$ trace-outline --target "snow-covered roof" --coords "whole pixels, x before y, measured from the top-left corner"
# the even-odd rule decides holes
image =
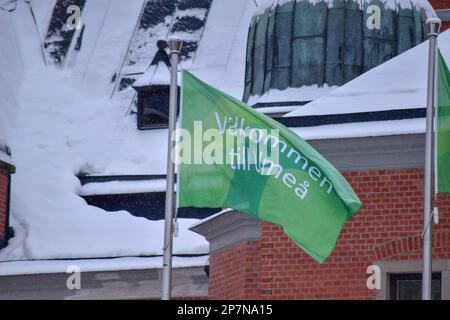
[[[428,45],[428,41],[415,47],[369,71],[341,87],[320,98],[289,113],[285,117],[292,117],[318,115],[340,114],[386,110],[420,108],[426,107],[427,85]],[[445,59],[450,62],[450,29],[439,35],[439,47]]]
[[[166,187],[166,179],[156,179],[154,180],[132,181],[121,181],[99,182],[93,182],[82,185],[78,193],[81,196],[106,195],[121,194],[133,194],[140,193],[157,192],[161,192],[165,191]]]
[[[1,142],[1,138],[0,140],[0,162],[4,162],[9,164],[13,164],[12,161],[10,149],[6,144]]]
[[[156,175],[166,173],[167,130],[137,131],[135,116],[127,115],[131,97],[119,94],[111,98],[112,88],[111,77],[120,67],[141,8],[142,0],[111,1],[109,7],[101,1],[88,1],[83,11],[83,21],[86,25],[81,50],[75,57],[70,55],[64,71],[44,64],[39,47],[39,41],[28,5],[19,1],[17,10],[7,16],[0,11],[0,29],[0,40],[1,48],[9,48],[0,52],[0,96],[8,98],[0,100],[1,109],[7,108],[16,119],[16,125],[11,126],[12,122],[0,115],[0,130],[6,127],[11,130],[8,141],[12,149],[17,170],[12,186],[11,203],[11,225],[15,231],[15,236],[9,240],[8,246],[0,251],[0,260],[86,258],[162,255],[164,222],[136,217],[125,211],[111,213],[88,204],[77,193],[81,191],[100,193],[106,190],[118,193],[117,185],[107,183],[100,186],[94,184],[82,186],[76,176],[80,173],[103,175]],[[208,241],[188,229],[197,219],[179,219],[178,237],[174,239],[174,255],[208,254]],[[40,30],[45,30],[45,18],[54,0],[32,1]],[[122,183],[120,187],[127,191],[151,187],[135,183]],[[21,81],[16,81],[16,75],[21,75]],[[204,265],[204,261],[197,261],[196,264]],[[161,190],[160,184],[154,187]]]
[[[0,260],[26,259],[83,258],[162,254],[163,222],[135,217],[124,211],[111,213],[87,204],[77,193],[96,194],[107,192],[116,193],[125,190],[141,191],[145,188],[161,189],[162,184],[149,186],[142,183],[109,184],[82,186],[76,176],[80,172],[96,175],[150,175],[165,174],[167,141],[167,130],[137,131],[136,118],[127,112],[134,92],[131,88],[124,94],[111,96],[113,89],[112,76],[120,70],[142,6],[143,0],[124,1],[87,1],[83,13],[83,21],[86,25],[81,50],[70,55],[65,70],[44,66],[39,46],[39,39],[27,5],[18,1],[18,9],[6,19],[0,11],[0,29],[9,31],[0,33],[0,48],[9,48],[0,52],[0,95],[8,100],[0,100],[2,111],[5,106],[17,118],[8,142],[12,147],[17,170],[12,187],[11,223],[15,230],[15,236],[0,253]],[[248,27],[255,8],[255,2],[238,0],[214,0],[195,55],[186,67],[203,80],[237,98],[242,98],[244,84],[245,56]],[[188,230],[197,219],[179,219],[179,237],[175,238],[174,254],[208,254],[208,243],[204,238]],[[367,127],[359,124],[348,124],[326,128],[293,129],[306,139],[335,137],[340,135],[349,136],[357,135]],[[32,1],[40,30],[45,30],[53,0]],[[167,83],[167,66],[155,66],[139,81],[156,84]],[[419,118],[414,125],[404,124],[411,131],[422,131],[422,123]],[[0,116],[0,130],[12,124]],[[399,127],[397,123],[385,126],[393,132]],[[365,90],[362,84],[358,89],[362,96]],[[298,109],[313,111],[309,105]],[[23,82],[15,78],[22,73]]]
[[[82,272],[108,271],[129,270],[133,270],[154,269],[161,268],[162,264],[162,257],[120,257],[122,258],[102,259],[64,260],[46,260],[24,261],[0,262],[0,276],[5,276],[31,274],[66,273],[70,266],[78,266]],[[205,266],[208,264],[208,255],[190,257],[173,257],[173,265],[179,268],[183,268]]]
[[[245,72],[246,50],[248,30],[252,16],[256,7],[254,1],[232,0],[214,0],[211,7],[208,18],[196,56],[192,64],[188,66],[190,70],[203,81],[229,94],[238,99],[242,99],[244,88]]]
[[[274,102],[279,103],[286,102],[290,102],[293,107],[297,104],[294,102],[308,102],[313,101],[327,94],[337,88],[337,86],[330,87],[326,84],[322,86],[315,85],[309,86],[304,86],[297,88],[292,87],[282,90],[272,89],[260,96],[251,95],[247,103],[249,106],[253,106],[257,104],[272,103]]]
[[[164,62],[161,61],[156,64],[149,67],[143,75],[139,77],[133,85],[136,88],[149,86],[154,85],[170,85],[170,70]]]

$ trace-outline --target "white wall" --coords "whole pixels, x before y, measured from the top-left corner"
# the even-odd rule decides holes
[[[17,34],[14,28],[13,19],[14,13],[0,11],[0,98],[0,143],[8,143],[14,122],[15,115],[18,108],[17,99],[17,93],[23,72],[23,65],[17,39]]]

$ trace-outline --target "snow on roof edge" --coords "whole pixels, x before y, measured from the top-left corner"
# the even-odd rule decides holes
[[[436,16],[435,12],[428,0],[377,0],[383,3],[386,9],[397,10],[399,8],[404,9],[411,8],[411,6],[424,9],[428,17],[434,17]],[[267,10],[272,9],[277,6],[279,6],[289,2],[299,1],[307,1],[313,5],[323,2],[327,4],[329,8],[333,7],[334,0],[261,0],[257,7],[254,13],[253,17],[256,18],[261,15]],[[372,0],[352,0],[359,4],[360,8],[362,8],[363,4],[372,2]]]
[[[162,268],[162,256],[156,256],[154,257],[129,257],[105,259],[91,259],[69,260],[29,260],[4,262],[0,262],[0,276],[8,276],[34,274],[66,273],[69,266],[79,266],[82,272],[93,272],[116,271],[134,270],[157,269]],[[208,259],[209,255],[205,255],[189,257],[173,257],[173,268],[203,267],[208,264]]]
[[[359,122],[340,124],[325,125],[313,127],[295,128],[289,128],[295,133],[306,141],[315,140],[336,139],[359,138],[398,135],[421,134],[425,132],[425,118],[417,118],[413,119],[391,120],[366,122]]]
[[[215,218],[229,212],[235,211],[235,210],[230,208],[226,208],[208,217],[197,222],[192,224],[188,229],[192,231],[194,230],[191,230]]]
[[[143,193],[156,192],[161,192],[166,190],[166,179],[155,179],[153,180],[123,181],[94,182],[87,183],[81,186],[78,194],[81,196],[110,195],[127,194]]]

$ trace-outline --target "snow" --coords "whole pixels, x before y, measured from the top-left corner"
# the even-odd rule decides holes
[[[171,77],[169,69],[164,62],[160,61],[157,65],[152,65],[136,80],[132,86],[135,88],[143,87],[153,85],[170,85],[170,79]],[[182,84],[181,83],[181,74],[177,78],[178,85]]]
[[[286,115],[287,117],[314,115],[341,114],[349,113],[426,107],[427,87],[428,41],[427,41],[372,69],[325,96],[310,103]],[[450,61],[450,31],[448,30],[439,36],[439,47],[446,61]]]
[[[96,183],[88,183],[80,187],[78,194],[82,196],[104,195],[119,194],[143,193],[152,192],[161,192],[166,190],[166,180],[158,179],[153,180],[135,181],[115,181]]]
[[[294,105],[292,106],[283,106],[265,107],[260,107],[256,108],[256,110],[264,114],[269,114],[284,113],[288,113],[297,109],[299,106]]]
[[[12,160],[11,156],[9,156],[9,155],[5,153],[0,150],[0,161],[14,165],[14,164]],[[0,147],[2,146],[1,144]]]
[[[326,85],[322,86],[314,85],[309,86],[303,86],[299,88],[288,88],[283,90],[273,89],[270,90],[261,96],[250,96],[249,101],[246,103],[251,106],[252,106],[258,103],[272,102],[307,101],[312,101],[317,99],[324,95],[325,95],[337,88],[337,86],[331,86]]]
[[[192,229],[209,221],[216,218],[217,217],[222,215],[226,213],[234,211],[234,209],[228,208],[222,210],[221,211],[206,218],[200,220],[196,222],[190,226],[190,229]]]
[[[110,271],[129,270],[135,270],[154,269],[162,267],[162,257],[122,257],[124,258],[104,259],[66,260],[48,260],[24,261],[0,262],[0,276],[7,276],[27,274],[65,273],[66,273],[69,267],[74,266],[78,266],[81,272]],[[208,255],[201,256],[185,257],[173,257],[173,262],[178,268],[199,267],[208,265]]]
[[[387,9],[388,8],[392,10],[396,10],[398,8],[404,9],[408,9],[412,7],[418,8],[422,8],[426,10],[427,16],[435,16],[434,11],[430,5],[428,0],[380,0],[384,5]],[[367,3],[371,3],[371,1],[369,0],[363,0],[363,2]]]
[[[289,128],[294,132],[305,140],[316,140],[331,139],[346,138],[369,137],[394,135],[415,134],[425,133],[425,118],[417,118],[415,119],[409,119],[385,121],[362,122],[341,124],[325,125],[313,127],[297,128]]]
[[[421,8],[425,9],[429,15],[434,15],[433,11],[428,1],[426,0],[378,0],[383,4],[385,8],[393,10],[397,10],[399,8],[404,9],[408,9],[412,7]],[[294,0],[255,0],[258,4],[258,8],[255,12],[255,15],[260,15],[264,13],[267,9],[275,7],[277,4],[281,5],[286,3],[296,1]],[[298,2],[302,1],[306,1],[313,5],[324,2],[329,6],[327,7],[333,7],[334,0],[295,0]],[[371,0],[352,0],[357,3],[362,7],[366,3],[372,4],[375,1]]]
[[[112,88],[111,77],[122,61],[121,54],[125,54],[134,25],[139,13],[141,2],[112,0],[106,4],[103,0],[87,1],[82,20],[86,25],[82,49],[63,70],[44,65],[39,47],[38,35],[32,22],[28,7],[21,3],[16,11],[9,17],[0,12],[0,49],[1,77],[7,77],[18,84],[9,89],[10,82],[1,81],[0,94],[9,100],[0,100],[2,111],[15,111],[16,125],[12,126],[10,121],[1,116],[2,128],[6,125],[10,134],[8,141],[13,151],[17,172],[13,177],[11,201],[11,224],[16,232],[6,248],[0,251],[0,260],[33,259],[63,259],[162,255],[164,221],[150,221],[144,218],[135,217],[124,211],[110,213],[96,207],[90,206],[76,193],[82,189],[76,175],[81,173],[106,175],[165,174],[167,130],[137,131],[135,116],[125,116],[130,100],[123,100],[122,94],[110,99]],[[179,219],[179,235],[174,241],[174,254],[208,254],[208,244],[204,238],[187,229],[196,219]],[[15,37],[20,50],[13,50]],[[14,79],[21,74],[21,81]]]
[[[44,65],[40,44],[46,30],[53,0],[33,0],[32,5],[38,21],[38,34],[27,5],[21,1],[14,14],[0,12],[0,92],[2,96],[2,111],[12,113],[10,118],[1,117],[0,138],[6,141],[5,127],[12,138],[8,140],[13,150],[17,172],[13,178],[11,204],[11,224],[15,230],[15,237],[10,240],[8,247],[0,251],[0,260],[23,259],[54,259],[108,257],[128,255],[161,255],[163,222],[135,217],[124,211],[111,213],[89,205],[77,194],[93,194],[151,190],[164,190],[161,181],[153,182],[88,184],[82,187],[75,174],[108,175],[165,174],[167,130],[137,131],[135,116],[126,116],[133,89],[110,99],[114,84],[110,81],[120,68],[127,51],[142,6],[143,0],[122,1],[89,0],[83,10],[82,23],[86,25],[81,52],[70,52],[64,70]],[[215,0],[202,38],[213,40],[207,48],[201,43],[197,56],[196,73],[205,78],[214,77],[215,83],[220,83],[222,88],[240,98],[242,94],[247,29],[255,4],[238,0]],[[209,244],[200,236],[187,229],[196,219],[179,219],[179,236],[174,243],[174,254],[207,254]],[[199,12],[177,12],[178,15],[203,15]],[[240,14],[230,14],[240,8]],[[14,116],[18,125],[12,125]]]
[[[0,153],[0,161],[2,161],[6,163],[13,164],[10,156],[7,155],[1,152]]]
[[[17,171],[12,180],[11,223],[16,233],[6,248],[0,251],[0,260],[43,259],[68,259],[162,255],[163,221],[152,221],[132,215],[124,211],[111,213],[87,204],[78,194],[94,194],[150,190],[162,190],[162,181],[154,182],[88,184],[82,187],[76,174],[108,175],[165,174],[167,141],[167,130],[138,131],[135,116],[126,116],[134,92],[130,87],[126,92],[110,97],[114,87],[111,77],[121,69],[142,5],[143,0],[88,0],[83,11],[82,21],[86,26],[81,51],[76,54],[72,51],[63,70],[44,65],[40,49],[40,38],[44,34],[53,0],[33,0],[32,4],[38,21],[39,34],[33,23],[28,6],[20,0],[15,13],[0,12],[0,94],[1,98],[0,138],[11,146]],[[182,65],[206,82],[240,99],[243,94],[247,32],[255,7],[254,1],[230,0],[214,0],[212,5],[197,53],[189,62]],[[306,139],[338,137],[403,132],[423,132],[423,118],[414,120],[340,125],[293,129]],[[179,219],[179,235],[174,241],[174,255],[203,255],[208,253],[208,242],[202,237],[188,229],[198,219]],[[0,273],[9,268],[19,273],[49,270],[64,270],[66,262],[12,263],[0,263]],[[113,260],[125,268],[136,267],[141,261],[143,266],[161,266],[160,257],[153,260]],[[312,100],[316,91],[306,87],[295,93]],[[197,262],[177,258],[173,261],[175,267]],[[272,91],[267,96],[278,97],[289,97],[291,93]],[[94,268],[103,269],[114,264],[102,259]],[[138,67],[147,66],[148,61],[136,59]],[[370,91],[366,95],[390,94]],[[314,112],[308,105],[299,109]],[[319,114],[321,109],[327,114],[327,107],[317,107]],[[406,75],[397,75],[395,79],[404,79]],[[421,66],[422,61],[414,61],[414,65]],[[339,103],[343,110],[348,106]],[[157,51],[153,42],[151,50]],[[379,76],[386,83],[386,77]]]
[[[49,23],[51,16],[54,4],[54,0],[30,0],[31,7],[35,15],[37,23],[37,27],[41,38],[44,39]],[[31,15],[31,12],[28,13]]]
[[[3,10],[10,11],[14,10],[15,6],[15,2],[10,0],[0,0],[0,8]]]
[[[20,84],[23,65],[22,57],[16,53],[20,50],[19,49],[15,33],[14,34],[13,13],[0,10],[0,69],[0,104],[1,108],[0,123],[0,145],[7,145],[10,141],[11,135],[11,131],[15,121],[15,116],[18,106],[16,98],[17,88]],[[1,160],[8,162],[12,160],[0,151]]]
[[[207,9],[193,8],[185,10],[181,10],[177,7],[173,13],[165,17],[164,16],[164,21],[148,28],[138,28],[130,43],[130,49],[126,58],[126,63],[121,73],[124,74],[132,74],[141,73],[145,71],[157,51],[156,42],[162,38],[167,38],[170,34],[170,29],[174,22],[181,18],[188,16],[197,18],[203,20],[207,13]],[[189,41],[198,42],[202,35],[203,28],[196,30],[191,30],[187,32],[178,31],[173,34],[181,38],[185,41]],[[184,61],[185,67],[190,66],[195,55],[190,54]],[[137,19],[132,20],[137,22]],[[142,4],[142,0],[139,0]]]
[[[284,5],[284,4],[296,1],[296,0],[255,0],[258,4],[257,10],[255,10],[254,14],[255,16],[262,15],[266,10],[274,8],[274,7]],[[322,2],[327,3],[328,6],[331,6],[333,0],[297,0],[297,3],[298,2],[302,1],[306,1],[313,5],[318,4],[316,3]]]
[[[242,99],[244,87],[245,69],[246,50],[248,30],[253,13],[255,9],[255,5],[253,1],[232,0],[213,0],[201,41],[194,60],[189,68],[200,79],[238,99]]]
[[[83,37],[83,45],[81,50],[73,63],[73,72],[76,77],[80,77],[85,91],[94,91],[93,94],[99,95],[104,92],[108,97],[112,93],[114,84],[111,81],[114,74],[119,71],[125,56],[136,24],[139,16],[143,0],[127,0],[125,5],[124,1],[117,0],[88,0],[83,11],[81,22],[87,25]],[[151,62],[148,61],[145,67]]]
[[[195,17],[199,19],[199,20],[203,20],[205,17],[207,13],[207,9],[200,9],[196,8],[198,9],[193,9],[177,10],[176,14],[176,18],[187,17],[185,16]]]
[[[436,17],[430,17],[432,18],[428,18],[426,21],[426,24],[440,24],[442,23],[441,19],[440,19]]]

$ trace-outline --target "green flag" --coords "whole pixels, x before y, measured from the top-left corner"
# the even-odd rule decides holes
[[[183,76],[183,106],[177,153],[179,158],[179,207],[227,207],[282,226],[287,236],[312,257],[321,263],[331,254],[343,226],[361,207],[361,202],[344,177],[325,159],[307,143],[287,128],[236,99],[204,83],[185,70]]]
[[[450,193],[450,72],[441,53],[438,51],[438,63],[437,70],[438,68],[437,97],[437,139],[436,143],[437,149],[436,155],[437,165],[436,175],[437,181],[437,189],[439,193]]]

